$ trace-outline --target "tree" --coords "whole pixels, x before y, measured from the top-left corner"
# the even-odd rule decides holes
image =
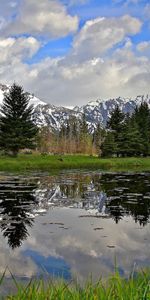
[[[107,123],[107,128],[114,132],[114,141],[116,145],[116,155],[119,156],[121,148],[120,148],[122,136],[122,134],[124,126],[124,121],[125,117],[124,113],[122,113],[118,105],[117,105],[113,111],[112,112],[110,118]]]
[[[6,153],[10,153],[16,156],[20,149],[29,148],[31,149],[35,147],[36,134],[38,130],[32,120],[33,114],[33,107],[29,105],[29,99],[26,93],[24,92],[22,87],[15,84],[13,84],[8,93],[5,93],[2,107],[0,111],[1,112],[0,121],[0,148],[6,152]]]
[[[99,122],[94,130],[93,135],[93,145],[95,149],[97,154],[100,155],[101,151],[101,146],[104,140],[105,135],[106,133],[105,134],[105,129],[101,127],[101,125]]]
[[[125,116],[124,113],[122,113],[118,105],[117,105],[113,111],[112,112],[110,118],[107,123],[107,128],[108,128],[114,131],[116,136],[118,134],[122,131],[122,127]]]
[[[141,135],[143,146],[143,155],[145,156],[149,155],[150,151],[150,111],[147,103],[143,101],[139,107],[136,107],[134,114],[133,112],[133,117],[138,125],[139,131]]]
[[[116,154],[117,146],[115,142],[115,140],[114,133],[109,131],[108,131],[104,140],[101,146],[102,156],[105,157],[111,157]]]
[[[122,139],[121,150],[120,150],[123,156],[136,156],[141,155],[143,151],[143,147],[142,138],[137,124],[134,118],[132,117],[130,117],[126,123],[124,127],[124,130],[122,134]]]

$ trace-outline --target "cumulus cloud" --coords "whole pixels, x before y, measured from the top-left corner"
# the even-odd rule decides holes
[[[68,106],[82,105],[91,99],[116,97],[119,96],[130,97],[149,92],[150,62],[149,57],[144,52],[140,52],[140,48],[148,46],[147,44],[138,44],[136,53],[132,44],[131,36],[137,34],[140,30],[142,25],[140,21],[136,18],[127,15],[117,18],[98,18],[94,20],[87,21],[74,38],[71,51],[66,56],[54,58],[47,57],[34,64],[27,64],[27,58],[32,57],[41,46],[41,43],[33,37],[3,38],[0,39],[0,61],[1,65],[0,72],[0,82],[11,84],[15,81],[23,86],[27,90],[34,93],[43,100],[49,103],[60,105]]]
[[[23,37],[17,38],[10,38],[12,37],[4,39],[1,38],[0,41],[0,59],[1,67],[3,63],[6,62],[7,64],[11,62],[15,59],[20,60],[26,58],[32,57],[37,51],[40,47],[41,45],[39,41],[32,37],[24,38]]]
[[[124,40],[127,35],[133,35],[139,32],[142,24],[139,20],[128,15],[126,15],[119,18],[99,18],[92,20],[86,22],[86,23],[79,33],[75,38],[73,46],[75,53],[85,57],[98,56],[102,55],[105,52],[110,49],[115,45],[120,42]]]
[[[140,43],[137,45],[137,49],[140,53],[141,52],[145,54],[149,54],[150,52],[150,41],[144,41]]]
[[[40,1],[34,0],[23,0],[20,5],[18,13],[15,19],[13,18],[12,22],[7,25],[5,29],[5,34],[9,35],[10,34],[25,34],[47,36],[45,37],[56,38],[66,36],[67,34],[75,32],[78,28],[78,16],[72,16],[68,14],[66,8],[61,3],[56,0],[55,1],[51,0],[44,0]]]

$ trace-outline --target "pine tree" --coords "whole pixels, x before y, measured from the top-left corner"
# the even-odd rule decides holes
[[[108,128],[114,131],[115,132],[115,136],[116,135],[121,132],[122,128],[122,125],[125,117],[124,113],[122,113],[118,105],[117,105],[113,111],[112,112],[110,118],[107,123],[107,128]]]
[[[114,141],[116,145],[115,147],[116,149],[116,154],[118,157],[121,151],[121,144],[122,134],[124,126],[124,121],[125,117],[124,113],[122,113],[118,105],[117,105],[113,111],[112,110],[111,116],[107,123],[107,128],[114,132]]]
[[[143,146],[143,155],[146,156],[150,153],[150,111],[147,103],[146,102],[142,102],[140,106],[136,108],[134,113],[133,116],[138,126],[139,130],[139,131],[141,135]]]
[[[38,130],[34,124],[32,120],[33,114],[33,107],[29,105],[29,100],[27,94],[24,92],[22,87],[15,84],[13,84],[8,93],[4,95],[3,104],[1,109],[0,124],[0,149],[4,150],[6,153],[10,153],[16,156],[20,149],[29,148],[34,148],[35,146],[36,134]]]
[[[109,131],[108,131],[106,136],[103,142],[101,148],[103,158],[104,157],[111,157],[116,154],[117,150],[117,146],[115,142],[115,140],[114,133]]]
[[[143,150],[143,145],[141,136],[138,125],[133,117],[130,117],[126,123],[124,129],[124,131],[122,135],[122,144],[121,151],[124,157],[125,156],[138,156],[142,154]]]

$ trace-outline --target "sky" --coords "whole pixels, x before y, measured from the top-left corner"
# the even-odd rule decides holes
[[[150,93],[150,0],[39,0],[0,0],[0,83],[5,84],[11,84],[16,83],[23,86],[25,90],[33,93],[43,101],[56,105],[70,106],[83,105],[90,101],[98,99],[107,99],[121,96],[128,98]]]

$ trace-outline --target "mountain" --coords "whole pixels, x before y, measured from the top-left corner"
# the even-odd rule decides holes
[[[62,124],[64,123],[71,117],[81,118],[82,114],[85,114],[88,125],[90,130],[93,131],[94,127],[96,127],[96,124],[101,123],[104,127],[113,109],[118,105],[124,113],[132,113],[137,105],[140,105],[144,101],[146,101],[150,107],[150,95],[138,95],[135,99],[129,98],[123,98],[119,97],[106,100],[99,99],[95,101],[91,101],[87,104],[83,106],[79,107],[77,106],[72,109],[67,108],[62,106],[59,107],[54,105],[48,104],[34,96],[33,94],[27,93],[30,100],[30,104],[32,104],[34,108],[34,119],[35,123],[39,126],[49,126],[53,130],[59,130]],[[0,104],[3,102],[4,93],[9,91],[10,86],[6,85],[0,84]]]
[[[82,113],[76,111],[72,109],[69,109],[65,107],[58,107],[54,105],[48,104],[42,101],[38,98],[33,95],[35,94],[25,93],[28,95],[30,102],[31,106],[32,104],[34,108],[34,121],[39,127],[44,126],[48,126],[53,130],[59,130],[61,126],[65,121],[71,117],[81,118]],[[2,104],[4,96],[4,92],[5,93],[9,92],[10,86],[2,84],[0,84],[0,105]]]
[[[109,119],[111,112],[115,109],[116,105],[118,105],[122,111],[122,112],[131,114],[134,110],[137,105],[139,106],[143,101],[146,101],[149,105],[150,108],[150,96],[146,95],[147,96],[142,95],[144,96],[138,96],[134,99],[128,99],[119,97],[114,99],[113,98],[108,100],[98,100],[89,102],[88,104],[81,107],[76,107],[74,108],[77,112],[84,113],[89,124],[90,127],[92,123],[93,125],[93,126],[99,122],[104,126],[106,125],[108,119]]]

